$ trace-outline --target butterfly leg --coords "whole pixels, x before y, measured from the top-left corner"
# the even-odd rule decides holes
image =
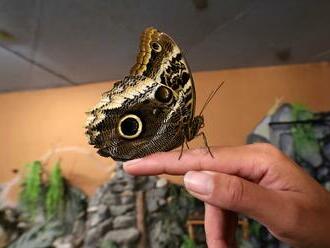
[[[183,154],[183,150],[184,144],[186,145],[187,149],[191,149],[190,148],[186,139],[184,139],[186,140],[182,143],[180,153],[178,160],[180,160],[182,158]]]
[[[202,136],[203,138],[204,143],[208,150],[208,151],[212,158],[215,158],[211,151],[209,146],[207,140],[206,136],[204,132],[201,132],[196,135],[197,136]]]
[[[181,146],[180,153],[178,160],[180,160],[182,157],[183,153],[184,141]]]

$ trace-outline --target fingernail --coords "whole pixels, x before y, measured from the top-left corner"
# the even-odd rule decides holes
[[[213,175],[202,172],[190,171],[184,175],[184,183],[186,188],[189,190],[199,194],[207,195],[211,193],[213,188],[213,183],[212,176]]]
[[[135,164],[136,164],[142,160],[142,158],[137,158],[139,159],[135,159],[127,161],[123,163],[123,166],[129,166]]]

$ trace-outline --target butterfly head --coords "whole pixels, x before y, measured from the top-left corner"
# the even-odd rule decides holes
[[[195,116],[189,124],[188,123],[189,128],[187,133],[186,134],[187,140],[189,141],[193,139],[199,132],[199,130],[203,128],[204,126],[204,117],[201,115],[197,115],[199,116]]]

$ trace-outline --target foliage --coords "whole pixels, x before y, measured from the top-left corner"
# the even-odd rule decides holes
[[[21,204],[23,208],[26,212],[28,217],[32,220],[35,216],[37,211],[42,211],[42,216],[46,209],[46,216],[49,218],[57,216],[63,212],[64,208],[64,182],[61,171],[59,161],[55,164],[48,178],[48,184],[47,188],[42,180],[42,165],[40,161],[35,161],[26,165],[27,169],[27,172],[24,179],[23,186],[20,197]],[[45,198],[45,191],[45,190],[47,190]]]
[[[183,242],[180,247],[181,248],[196,248],[196,246],[194,242],[189,236],[185,235],[183,238]]]
[[[82,225],[85,217],[82,213],[86,212],[87,203],[85,195],[78,189],[68,185],[62,176],[59,161],[55,164],[47,178],[42,177],[43,169],[41,162],[36,161],[26,166],[28,169],[25,176],[21,194],[22,212],[23,221],[28,221],[28,229],[20,236],[16,240],[10,244],[9,248],[13,248],[24,247],[28,248],[43,247],[53,247],[53,243],[56,239],[77,231],[73,229],[76,224]],[[33,214],[27,212],[28,208]],[[108,248],[115,248],[113,245]],[[27,219],[23,219],[24,217],[28,217]]]
[[[26,165],[28,171],[24,179],[23,186],[20,197],[21,203],[23,207],[26,211],[29,217],[34,217],[38,208],[40,201],[42,198],[41,193],[42,195],[42,182],[41,180],[42,166],[40,161],[35,161],[31,163]]]
[[[53,168],[49,177],[49,183],[46,198],[46,209],[47,217],[50,218],[58,215],[62,213],[63,212],[64,200],[63,202],[64,194],[64,182],[61,171],[59,162],[57,162]]]
[[[254,236],[259,239],[260,238],[260,234],[261,228],[262,227],[260,223],[259,225],[259,223],[255,221],[251,221],[249,226],[250,228],[250,233],[253,237]]]
[[[294,143],[294,147],[296,152],[298,156],[303,157],[306,153],[310,154],[311,153],[319,153],[320,149],[319,145],[315,136],[312,124],[308,123],[301,124],[297,124],[292,126],[292,131]],[[314,114],[307,109],[307,108],[302,105],[298,104],[292,104],[292,117],[293,121],[299,121],[310,120],[314,118]]]
[[[313,113],[307,109],[304,105],[300,104],[292,104],[292,119],[295,120],[308,120],[313,119],[314,115],[314,113]]]

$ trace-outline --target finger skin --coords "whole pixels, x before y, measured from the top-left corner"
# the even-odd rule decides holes
[[[191,170],[202,170],[217,171],[229,174],[239,175],[243,177],[252,177],[251,179],[257,179],[268,168],[261,165],[264,164],[262,156],[255,157],[255,151],[259,148],[252,146],[212,148],[212,153],[215,158],[212,158],[205,149],[192,149],[184,152],[182,158],[178,159],[180,155],[179,151],[166,152],[153,154],[142,159],[138,159],[136,164],[134,160],[124,163],[124,168],[127,173],[135,175],[156,175],[163,174],[182,175]],[[257,171],[256,175],[250,173]],[[258,169],[253,167],[258,166]]]
[[[207,239],[208,248],[225,248],[229,247],[231,248],[236,247],[235,240],[235,232],[237,225],[237,215],[233,212],[221,209],[222,208],[215,207],[205,202],[205,231]]]
[[[315,191],[316,199],[300,192],[280,191],[270,190],[235,176],[218,173],[207,173],[210,179],[203,178],[204,184],[208,184],[209,191],[204,191],[198,188],[198,183],[191,185],[185,180],[185,187],[192,195],[208,204],[221,209],[225,209],[242,213],[256,220],[268,228],[271,233],[280,240],[284,241],[294,247],[330,247],[330,240],[328,232],[330,229],[330,195],[321,188]],[[222,240],[219,233],[218,241]],[[203,172],[188,172],[191,173],[205,173]],[[217,240],[215,237],[211,240]]]
[[[277,226],[282,223],[283,220],[279,220],[278,215],[278,210],[282,208],[283,199],[281,198],[281,194],[275,192],[271,192],[270,190],[238,177],[221,173],[216,173],[194,172],[192,171],[187,173],[184,180],[186,189],[194,196],[202,201],[225,210],[239,212],[258,220],[262,224],[270,226]],[[192,185],[193,183],[206,185],[206,180],[210,185],[210,192],[205,194],[201,192],[196,191],[200,185]],[[191,183],[185,179],[190,175],[197,175],[202,173],[204,177],[197,178],[195,182]],[[267,208],[267,212],[263,211]]]
[[[265,225],[271,233],[281,240],[294,247],[330,247],[330,194],[293,162],[277,149],[270,145],[264,144],[257,144],[238,147],[212,147],[213,159],[205,149],[197,149],[186,151],[179,161],[179,152],[158,153],[136,161],[130,161],[124,165],[124,170],[133,175],[151,175],[164,174],[183,175],[193,171],[202,173],[206,171],[216,174],[199,184],[195,182],[188,186],[185,181],[187,189],[190,193],[208,204],[218,208],[236,212],[241,212]],[[221,240],[221,237],[215,237],[211,240]],[[211,222],[210,226],[216,225]],[[204,191],[206,185],[208,190]],[[211,181],[212,187],[209,186]]]
[[[182,157],[179,161],[180,152],[176,151],[161,153],[157,153],[135,161],[129,161],[124,163],[124,170],[128,173],[134,175],[158,175],[162,174],[183,175],[190,171],[213,171],[238,176],[267,187],[275,189],[292,188],[300,189],[299,187],[306,179],[307,175],[299,175],[291,185],[283,185],[283,182],[290,182],[291,170],[302,170],[293,164],[287,165],[283,165],[282,161],[288,158],[272,146],[267,144],[253,144],[244,146],[232,147],[212,147],[212,153],[215,158],[211,157],[206,149],[191,149],[184,152]],[[278,178],[287,179],[279,182]],[[268,172],[272,169],[272,173]]]

